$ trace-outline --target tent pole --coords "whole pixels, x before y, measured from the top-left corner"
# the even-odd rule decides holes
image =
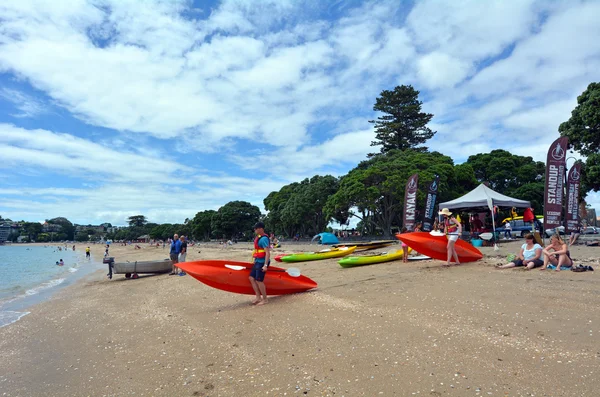
[[[498,252],[499,248],[497,244],[496,228],[495,224],[494,207],[492,204],[492,209],[491,211],[493,227],[494,243],[494,250]]]

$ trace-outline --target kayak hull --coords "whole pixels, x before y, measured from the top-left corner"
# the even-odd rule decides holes
[[[393,240],[380,240],[382,241],[362,242],[356,242],[342,243],[333,245],[333,247],[343,247],[356,246],[355,252],[370,250],[374,249],[383,248],[391,245],[397,242]]]
[[[119,262],[113,263],[113,274],[123,274],[134,273],[141,274],[164,273],[172,271],[172,262],[168,259],[164,259],[166,260],[150,261]]]
[[[334,248],[330,250],[323,252],[309,252],[293,254],[284,256],[280,258],[282,262],[291,263],[296,262],[300,262],[320,260],[334,258],[342,257],[350,254],[355,251],[356,247],[352,246],[353,247],[348,247]]]
[[[433,235],[423,232],[414,232],[398,234],[395,236],[414,250],[433,259],[447,261],[447,239],[445,235]],[[460,263],[473,262],[483,258],[483,254],[476,248],[470,244],[460,239],[457,239],[455,246],[459,259]]]
[[[249,280],[250,271],[252,267],[252,263],[223,260],[202,260],[200,261],[178,263],[177,266],[184,270],[188,274],[197,280],[207,285],[217,289],[238,294],[255,295]],[[270,266],[264,279],[267,295],[282,295],[291,294],[308,291],[317,287],[317,283],[305,276],[292,277],[281,268]],[[246,268],[241,270],[234,270],[224,265],[239,266]]]
[[[347,268],[368,265],[388,262],[397,260],[403,258],[403,250],[397,250],[399,251],[376,255],[364,256],[349,256],[341,259],[337,262],[341,267]],[[409,253],[411,250],[409,247]]]

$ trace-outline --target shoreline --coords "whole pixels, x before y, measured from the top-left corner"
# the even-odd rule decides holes
[[[600,385],[598,377],[600,306],[594,271],[585,273],[496,270],[492,266],[518,248],[517,242],[503,242],[500,252],[484,246],[485,260],[445,269],[438,260],[404,264],[400,261],[343,270],[334,260],[294,264],[320,284],[317,290],[301,294],[271,298],[263,308],[249,305],[250,297],[215,290],[189,277],[145,276],[130,281],[119,275],[109,281],[100,270],[55,293],[51,298],[30,308],[31,313],[12,325],[0,329],[0,375],[0,383],[7,396],[30,395],[78,396],[83,395],[235,396],[290,395],[413,395],[532,395],[593,396]],[[190,248],[188,260],[215,258],[248,260],[251,245],[222,249],[202,244]],[[146,247],[141,250],[117,246],[110,249],[117,260],[161,259],[167,249]],[[595,268],[600,248],[574,246],[574,258],[590,261]],[[317,247],[297,245],[294,252]]]
[[[0,301],[0,328],[9,326],[30,313],[28,309],[38,304],[51,299],[53,295],[62,289],[74,284],[100,268],[101,263],[94,261],[86,261],[84,253],[78,252],[76,255],[76,263],[70,265],[67,264],[68,273],[61,274],[45,280],[34,286],[25,289],[12,296],[4,296]],[[28,243],[22,245],[23,247],[38,246],[62,246],[62,244]]]

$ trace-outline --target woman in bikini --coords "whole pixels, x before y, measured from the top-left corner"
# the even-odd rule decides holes
[[[459,237],[462,231],[462,227],[459,221],[453,217],[451,212],[446,208],[442,208],[444,209],[438,213],[444,216],[444,232],[446,235],[448,241],[447,248],[447,263],[445,266],[451,266],[451,260],[453,257],[455,261],[454,264],[456,265],[460,265],[457,252],[456,253],[455,244]]]
[[[544,257],[544,263],[540,270],[545,270],[549,266],[555,267],[555,271],[560,271],[562,266],[568,268],[573,266],[573,262],[570,255],[567,245],[562,239],[558,233],[555,233],[551,238],[551,244],[542,250],[542,253]]]

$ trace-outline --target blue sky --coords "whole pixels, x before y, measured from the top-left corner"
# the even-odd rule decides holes
[[[438,1],[278,1],[256,0],[194,1],[68,0],[59,1],[7,0],[0,5],[0,216],[35,221],[63,215],[75,222],[123,224],[129,215],[144,214],[153,222],[180,222],[201,210],[216,209],[231,200],[247,200],[263,209],[262,199],[285,184],[318,174],[343,175],[371,152],[373,103],[380,91],[401,84],[411,84],[420,90],[425,110],[435,115],[430,126],[438,132],[428,145],[462,163],[469,155],[501,148],[543,161],[549,144],[558,137],[558,124],[568,119],[578,96],[591,81],[600,81],[600,1],[455,1],[442,3]],[[588,202],[600,209],[600,195],[591,193]]]

